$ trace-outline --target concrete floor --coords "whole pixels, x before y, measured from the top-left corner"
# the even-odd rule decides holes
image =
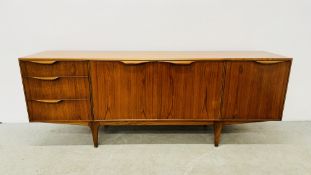
[[[292,175],[311,175],[311,122],[264,122],[226,126],[223,131],[221,144],[217,149],[213,145],[213,134],[211,125],[206,128],[199,126],[176,126],[172,127],[158,126],[124,126],[101,128],[100,133],[100,145],[97,149],[93,148],[90,130],[83,126],[35,123],[29,124],[0,124],[0,175],[12,174],[16,175],[57,174],[86,174],[91,175],[95,174],[116,175],[122,174],[129,175],[161,175],[214,174],[263,175]]]

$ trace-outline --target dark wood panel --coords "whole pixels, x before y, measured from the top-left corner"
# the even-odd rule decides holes
[[[41,102],[30,100],[27,101],[30,120],[31,121],[37,121],[41,120],[42,121],[46,120],[47,121],[52,120],[50,121],[65,120],[88,120],[92,119],[90,111],[90,105],[89,100],[64,100],[57,103],[51,103]]]
[[[35,78],[27,77],[23,77],[25,93],[27,99],[89,99],[89,84],[88,77],[60,77],[55,79],[49,80],[43,80]]]
[[[20,61],[20,65],[22,74],[22,76],[36,76],[40,77],[41,76],[88,76],[88,61],[61,61],[51,62],[51,64],[44,64],[36,63],[28,61]]]
[[[223,62],[204,62],[195,62],[189,65],[180,65],[159,63],[156,71],[151,72],[151,74],[157,74],[155,87],[157,87],[155,97],[158,98],[158,119],[218,119],[220,115],[220,110],[223,72]]]
[[[179,65],[168,63],[161,63],[157,62],[141,64],[129,65],[118,62],[109,62],[91,61],[91,73],[93,94],[94,112],[94,118],[97,120],[122,119],[216,119],[220,117],[220,111],[223,71],[224,67],[222,62],[197,62],[187,65]]]
[[[281,120],[282,116],[283,108],[287,86],[288,78],[290,70],[291,61],[272,64],[262,64],[255,62],[226,62],[226,72],[225,87],[222,111],[222,119],[258,119],[277,120]]]

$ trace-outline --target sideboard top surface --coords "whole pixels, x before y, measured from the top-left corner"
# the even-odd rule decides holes
[[[150,61],[165,60],[291,60],[291,58],[264,51],[44,51],[35,54],[19,58],[19,60],[82,60],[92,60],[115,61],[124,61],[146,60]]]

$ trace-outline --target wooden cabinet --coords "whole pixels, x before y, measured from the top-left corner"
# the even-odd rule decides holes
[[[238,52],[102,52],[65,51],[48,51],[20,58],[20,65],[30,122],[45,122],[89,125],[92,131],[94,145],[98,146],[98,128],[102,125],[204,125],[213,124],[215,131],[215,146],[219,144],[221,130],[225,124],[275,120],[281,120],[292,59],[267,52],[250,51]]]

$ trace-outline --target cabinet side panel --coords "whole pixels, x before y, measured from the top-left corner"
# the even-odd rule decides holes
[[[28,120],[31,121],[31,119],[29,115],[29,107],[27,103],[26,93],[24,92],[26,92],[25,89],[25,85],[23,77],[23,66],[22,68],[23,61],[21,61],[19,60],[20,73],[22,82],[24,97],[24,99],[26,104],[26,108],[27,112]]]

